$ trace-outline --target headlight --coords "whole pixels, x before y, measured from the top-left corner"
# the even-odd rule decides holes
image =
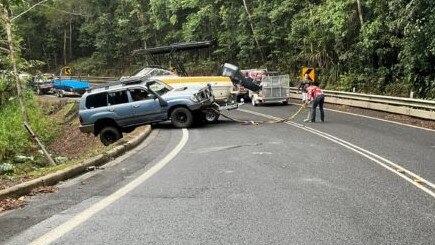
[[[196,95],[191,95],[190,99],[195,102],[199,102],[198,97],[197,99]]]

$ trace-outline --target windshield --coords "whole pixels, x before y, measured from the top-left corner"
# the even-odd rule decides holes
[[[151,81],[147,83],[147,87],[154,92],[160,96],[164,94],[173,89],[172,87],[162,82],[158,81]]]

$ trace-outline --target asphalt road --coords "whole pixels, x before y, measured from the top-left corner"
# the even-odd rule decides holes
[[[157,126],[146,142],[135,150],[101,170],[61,184],[59,192],[35,197],[27,207],[0,216],[0,243],[13,244],[26,244],[36,240],[45,243],[51,241],[55,244],[435,244],[435,189],[430,186],[435,180],[435,132],[356,116],[327,111],[325,123],[302,123],[305,111],[298,115],[293,122],[286,124],[262,124],[257,126],[243,125],[223,119],[217,124],[182,131],[165,124]],[[258,113],[284,118],[298,110],[297,105],[253,107],[245,104],[242,111],[232,111],[228,115],[249,120],[267,120]],[[413,181],[416,175],[428,181],[420,184]],[[398,167],[407,173],[396,172]]]

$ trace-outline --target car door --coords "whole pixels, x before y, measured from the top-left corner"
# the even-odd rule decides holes
[[[140,124],[152,122],[165,120],[167,116],[162,109],[159,99],[153,94],[148,91],[144,88],[131,88],[129,90],[130,96],[132,100],[131,104],[133,108],[135,116],[135,123]]]
[[[134,124],[135,116],[134,111],[129,103],[129,99],[128,94],[126,89],[119,90],[113,91],[107,93],[108,109],[113,115],[113,118],[117,121],[118,125],[122,127]]]

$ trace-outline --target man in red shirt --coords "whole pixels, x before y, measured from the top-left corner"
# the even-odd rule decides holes
[[[307,89],[307,100],[312,102],[311,117],[311,119],[306,121],[315,122],[316,114],[316,110],[317,106],[319,106],[320,112],[320,117],[322,122],[324,122],[324,111],[323,107],[324,101],[324,95],[323,91],[319,88],[317,83],[313,82],[311,82],[309,87]]]

